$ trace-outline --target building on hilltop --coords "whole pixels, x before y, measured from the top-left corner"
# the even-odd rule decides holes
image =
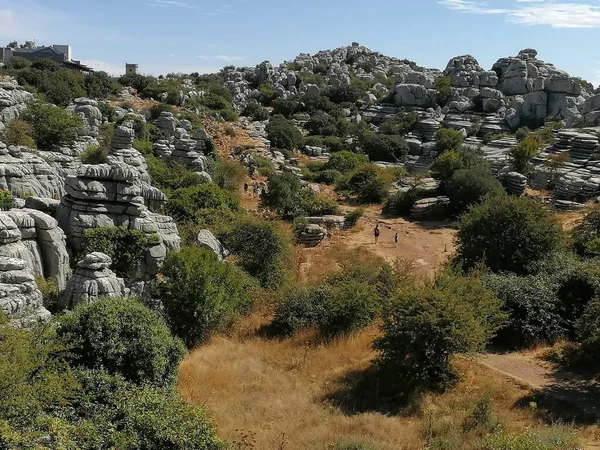
[[[133,75],[137,74],[138,66],[139,68],[138,64],[126,63],[126,69],[125,74],[128,75]]]
[[[72,51],[70,45],[55,45],[49,46],[44,46],[32,48],[15,48],[7,47],[3,48],[0,54],[2,58],[2,63],[7,64],[15,57],[19,57],[32,62],[42,59],[49,59],[68,68],[81,72],[92,72],[93,70],[79,61],[72,59]]]

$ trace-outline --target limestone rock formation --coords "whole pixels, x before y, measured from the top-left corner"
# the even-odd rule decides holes
[[[32,94],[26,91],[23,87],[19,86],[15,79],[10,81],[0,82],[0,132],[2,132],[8,123],[13,120],[19,118],[20,114],[25,110],[29,101],[33,98]]]
[[[132,122],[127,122],[116,128],[111,143],[111,148],[107,158],[108,164],[114,164],[123,163],[133,167],[139,172],[139,180],[148,183],[150,182],[150,176],[148,173],[148,167],[144,156],[137,150],[133,148],[133,143],[135,139],[135,133]]]
[[[411,209],[411,217],[418,220],[429,219],[433,219],[445,216],[450,202],[449,198],[444,196],[437,196],[439,197],[426,198],[416,201]]]
[[[103,253],[95,252],[85,256],[82,260],[77,263],[77,266],[65,289],[60,296],[59,307],[63,308],[72,309],[81,304],[89,304],[101,298],[111,297],[110,298],[125,296],[130,292],[125,286],[123,279],[117,277],[109,268],[112,263],[111,258]]]
[[[47,198],[53,198],[58,199],[64,194],[63,181],[46,161],[35,153],[34,150],[21,146],[13,146],[7,147],[5,143],[0,142],[0,189],[8,190],[18,197],[26,197],[32,195]]]
[[[57,218],[60,225],[66,233],[69,246],[76,250],[81,250],[85,231],[93,228],[118,226],[141,231],[150,236],[156,236],[156,244],[149,251],[137,274],[129,274],[133,280],[144,282],[154,277],[163,263],[168,250],[178,250],[181,244],[176,225],[172,218],[151,211],[147,205],[151,207],[153,203],[164,203],[164,194],[159,190],[139,181],[140,175],[137,169],[124,163],[114,163],[116,164],[84,165],[76,176],[68,177],[65,184],[66,192],[57,210]]]
[[[315,224],[306,224],[296,231],[296,238],[299,243],[303,245],[313,247],[318,246],[327,234],[327,230],[320,226]]]
[[[213,234],[213,233],[208,230],[201,230],[198,234],[196,238],[196,245],[201,248],[204,248],[214,253],[218,258],[220,262],[229,255],[229,252]]]
[[[44,308],[42,300],[42,295],[35,282],[34,274],[29,270],[27,262],[21,259],[0,256],[0,308],[5,315],[10,319],[12,326],[28,327],[40,322],[47,322],[50,318],[50,313]]]
[[[47,278],[53,279],[59,289],[63,289],[66,284],[67,274],[69,270],[69,257],[67,252],[65,235],[55,219],[41,211],[27,209],[0,212],[0,256],[24,260],[32,273]]]
[[[98,103],[97,101],[85,98],[78,98],[66,108],[69,111],[78,115],[82,118],[83,126],[79,134],[86,136],[91,136],[96,137],[99,133],[99,128],[102,123],[102,113],[98,107]]]

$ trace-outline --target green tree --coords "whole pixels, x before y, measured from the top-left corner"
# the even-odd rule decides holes
[[[449,150],[440,155],[434,162],[431,168],[432,176],[436,179],[441,181],[443,185],[447,184],[456,172],[463,169],[477,168],[481,168],[489,171],[489,162],[483,157],[479,151],[463,146],[456,150]]]
[[[261,200],[264,205],[275,210],[282,218],[289,219],[293,219],[302,213],[299,201],[300,193],[302,186],[300,180],[294,175],[288,172],[282,174],[276,175],[270,178],[268,182],[268,189],[263,194]]]
[[[34,131],[34,138],[38,149],[43,150],[50,150],[63,145],[67,145],[71,143],[76,139],[78,131],[82,124],[80,117],[55,106],[36,102],[29,105],[29,106],[21,118],[32,126]]]
[[[385,200],[395,178],[395,174],[390,170],[381,168],[371,163],[364,165],[355,171],[347,174],[345,178],[340,181],[336,187],[336,191],[345,192],[357,196],[357,200],[361,203],[379,203]]]
[[[350,172],[357,169],[364,164],[368,163],[368,158],[364,155],[363,155],[348,151],[341,151],[335,153],[330,156],[329,160],[325,163],[324,168],[326,170],[334,170],[343,173]]]
[[[265,129],[267,136],[273,147],[282,149],[293,150],[302,145],[303,137],[301,133],[291,120],[289,120],[280,115],[275,115],[270,120]]]
[[[247,219],[227,233],[221,236],[222,242],[237,258],[237,262],[244,270],[257,279],[263,288],[277,288],[285,281],[290,262],[290,243],[287,237],[275,224],[255,219]]]
[[[99,99],[104,99],[110,95],[116,94],[118,92],[119,86],[112,77],[103,71],[95,71],[85,76],[84,81],[84,86],[89,97]]]
[[[600,207],[595,207],[585,215],[580,224],[576,226],[572,233],[573,242],[573,246],[576,252],[580,255],[588,257],[600,257]]]
[[[177,189],[172,194],[167,205],[167,210],[176,220],[180,221],[193,220],[200,209],[218,209],[228,211],[239,211],[239,201],[234,194],[221,188],[214,184],[210,183],[206,183],[200,185]]]
[[[255,284],[246,274],[232,264],[219,262],[216,256],[212,252],[194,247],[187,247],[178,252],[169,252],[162,270],[165,279],[157,285],[157,291],[173,333],[181,338],[189,348],[199,344],[209,337],[212,332],[227,327],[242,313],[249,307],[252,294]]]
[[[545,258],[562,247],[564,238],[562,229],[550,211],[543,205],[530,199],[507,196],[496,196],[487,199],[479,205],[473,206],[460,218],[458,224],[456,261],[466,269],[474,267],[477,263],[482,262],[494,272],[508,271],[520,274],[527,274],[532,264]]]
[[[424,391],[443,389],[456,379],[456,374],[452,368],[450,359],[454,354],[482,351],[488,339],[489,333],[479,319],[471,304],[463,297],[448,290],[427,286],[409,292],[393,302],[383,315],[383,336],[376,341],[374,347],[380,353],[377,362],[379,371],[384,380],[383,389],[390,395],[407,395]]]
[[[105,298],[91,304],[78,306],[74,312],[61,318],[59,330],[61,335],[69,336],[73,339],[72,356],[72,363],[93,369],[101,369],[111,374],[121,375],[126,379],[138,384],[148,383],[162,387],[173,387],[177,380],[178,367],[185,354],[185,348],[179,340],[172,337],[168,328],[158,316],[133,298]]]
[[[409,148],[407,143],[401,136],[393,135],[378,134],[376,135],[365,135],[361,140],[361,144],[364,150],[364,153],[368,155],[371,161],[379,161],[396,162],[400,160],[408,154]]]
[[[443,106],[448,102],[452,93],[451,80],[449,76],[443,76],[436,79],[434,83],[434,88],[436,92],[436,99],[439,104]]]
[[[457,150],[462,146],[464,139],[463,135],[459,132],[453,129],[449,128],[441,128],[436,134],[436,147],[437,151],[441,153],[452,150]]]
[[[498,179],[493,176],[486,167],[479,166],[472,168],[459,170],[453,174],[446,186],[446,193],[450,200],[450,206],[453,211],[457,213],[465,211],[469,206],[480,203],[487,196],[492,197],[504,195],[505,191]]]
[[[512,164],[514,170],[525,175],[528,175],[531,169],[531,159],[539,154],[542,144],[539,138],[533,135],[530,135],[509,150],[509,154],[511,158]]]

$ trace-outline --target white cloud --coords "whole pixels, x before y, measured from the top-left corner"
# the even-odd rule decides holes
[[[243,57],[238,56],[220,55],[216,55],[214,58],[218,60],[228,62],[239,61],[243,60]]]
[[[558,3],[552,0],[513,0],[512,6],[506,7],[507,1],[503,1],[503,8],[492,7],[489,2],[466,0],[441,0],[437,2],[451,9],[466,13],[485,15],[491,14],[502,15],[510,22],[529,26],[538,25],[549,26],[555,28],[600,28],[600,3],[569,3],[565,1]]]
[[[111,75],[116,76],[123,75],[125,72],[125,64],[121,65],[118,65],[111,63],[103,61],[90,59],[81,60],[82,64],[86,65],[90,67],[96,71],[104,71]]]

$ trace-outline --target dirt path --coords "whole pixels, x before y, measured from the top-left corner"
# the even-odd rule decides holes
[[[483,365],[512,379],[519,384],[529,387],[534,391],[533,398],[550,399],[556,414],[569,418],[580,417],[581,420],[595,422],[600,419],[600,383],[582,378],[572,373],[559,371],[544,367],[536,362],[533,358],[517,353],[489,353],[478,356],[478,362]]]

